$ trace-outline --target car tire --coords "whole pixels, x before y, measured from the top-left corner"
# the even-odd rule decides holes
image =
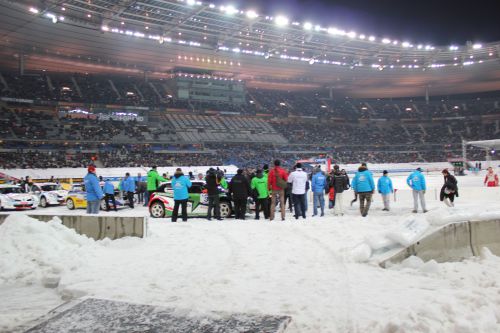
[[[149,209],[151,217],[156,218],[164,218],[165,216],[165,206],[162,201],[157,200],[150,204]]]
[[[231,204],[227,201],[221,201],[220,204],[220,214],[222,218],[226,218],[230,217],[232,213],[232,209]]]
[[[73,200],[74,199],[67,199],[66,204],[67,208],[71,210],[74,210],[75,208],[75,204]]]
[[[47,200],[43,195],[40,199],[40,203],[39,204],[42,208],[46,208],[48,206],[47,204]]]

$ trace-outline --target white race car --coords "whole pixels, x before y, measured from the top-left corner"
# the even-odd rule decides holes
[[[39,201],[39,205],[44,208],[53,205],[61,205],[65,203],[66,198],[68,194],[68,191],[64,190],[60,184],[54,183],[36,183],[32,185],[32,193],[38,197]]]
[[[8,209],[19,210],[36,209],[39,203],[38,199],[35,195],[28,193],[23,193],[23,192],[20,186],[16,185],[0,184],[0,210]]]

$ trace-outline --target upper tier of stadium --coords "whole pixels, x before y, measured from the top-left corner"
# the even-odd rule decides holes
[[[416,41],[396,40],[392,38],[347,30],[337,27],[326,27],[281,16],[272,16],[230,6],[190,0],[96,1],[69,0],[65,1],[14,1],[0,0],[0,66],[4,68],[34,70],[142,75],[160,78],[168,73],[189,71],[245,81],[248,87],[287,90],[302,90],[332,87],[339,95],[364,98],[383,97],[421,96],[428,92],[433,95],[480,92],[498,90],[500,86],[500,42],[484,43],[473,41],[464,45],[426,45]]]

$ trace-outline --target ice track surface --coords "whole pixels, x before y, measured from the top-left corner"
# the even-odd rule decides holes
[[[191,219],[186,223],[170,223],[168,219],[150,220],[149,237],[143,239],[129,238],[112,241],[106,240],[95,242],[53,223],[35,223],[17,212],[15,218],[0,227],[0,332],[9,332],[14,326],[43,314],[71,297],[90,296],[187,309],[197,314],[218,311],[290,315],[294,319],[287,333],[357,332],[500,332],[500,259],[484,249],[482,256],[457,263],[422,263],[414,258],[389,269],[383,269],[372,263],[358,263],[352,250],[371,235],[387,230],[411,214],[412,202],[403,190],[389,212],[381,212],[382,204],[377,194],[367,219],[360,217],[357,204],[347,207],[353,195],[350,191],[345,194],[346,216],[336,218],[329,209],[323,218],[311,217],[313,204],[309,203],[308,219],[296,221],[288,211],[286,222],[255,221],[249,214],[246,221],[225,220],[220,222]],[[471,216],[489,211],[500,211],[498,192],[484,192],[481,176],[458,177],[461,194],[454,209],[445,208],[443,204],[434,200],[433,187],[440,189],[441,175],[430,175],[427,202],[433,220],[463,215]],[[63,206],[34,211],[40,213],[84,214],[84,210],[70,211]],[[147,215],[146,207],[139,208],[104,214],[133,215]],[[48,279],[61,279],[57,288],[42,287]],[[393,178],[396,188],[405,189],[403,176]]]

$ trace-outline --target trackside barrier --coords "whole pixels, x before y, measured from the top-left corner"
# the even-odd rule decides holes
[[[500,256],[500,219],[493,220],[477,221],[470,221],[454,223],[445,226],[415,243],[379,263],[381,267],[385,268],[395,263],[399,263],[410,256],[416,256],[425,261],[433,259],[438,262],[459,261],[474,256],[478,256],[482,248],[487,247],[494,254]]]
[[[112,240],[124,237],[135,237],[144,238],[147,234],[147,217],[104,216],[78,215],[27,215],[30,217],[45,222],[52,220],[56,216],[61,219],[63,225],[74,230],[78,233],[92,238],[95,240],[100,240],[106,238],[112,239]],[[0,217],[0,225],[9,215],[3,213]]]

